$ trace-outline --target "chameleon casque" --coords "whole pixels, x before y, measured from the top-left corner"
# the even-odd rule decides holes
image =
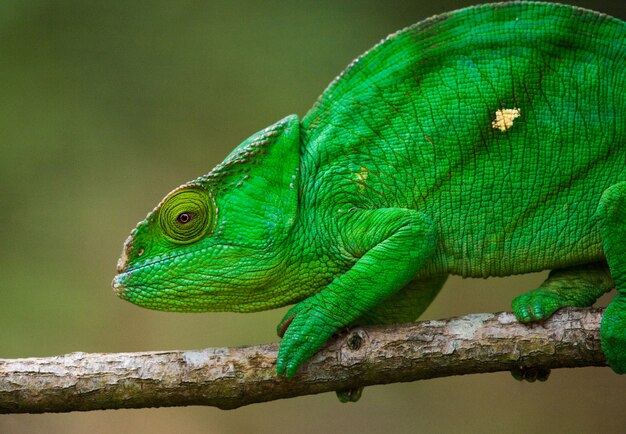
[[[626,24],[618,19],[575,7],[539,2],[510,2],[472,7],[436,16],[392,34],[353,62],[326,90],[302,120],[292,114],[245,140],[212,171],[172,191],[139,223],[125,243],[113,286],[119,297],[146,308],[170,311],[259,311],[295,303],[277,326],[282,339],[277,360],[277,374],[290,376],[340,328],[358,324],[410,322],[416,319],[434,299],[449,274],[471,277],[505,276],[550,269],[550,275],[541,286],[513,300],[513,312],[522,322],[541,321],[563,306],[589,307],[600,295],[615,287],[618,292],[604,313],[601,329],[602,347],[610,366],[618,373],[626,372]]]

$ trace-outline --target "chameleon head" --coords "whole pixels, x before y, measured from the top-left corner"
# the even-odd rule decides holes
[[[180,282],[191,270],[189,258],[195,253],[209,248],[207,240],[214,230],[217,210],[214,200],[210,192],[200,184],[190,183],[176,189],[166,196],[161,202],[131,233],[124,244],[122,254],[117,263],[118,274],[113,281],[113,289],[120,297],[136,304],[155,309],[177,310],[178,301],[192,290]],[[184,292],[177,286],[185,286]]]
[[[297,173],[299,162],[299,120],[293,115],[247,139],[209,174],[183,185],[168,194],[146,218],[138,224],[125,242],[112,285],[118,296],[135,304],[152,309],[172,311],[246,311],[259,310],[286,304],[293,301],[277,294],[286,275],[284,253],[290,249],[283,249],[294,221],[297,207]]]

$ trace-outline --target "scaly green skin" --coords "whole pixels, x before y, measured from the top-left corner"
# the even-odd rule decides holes
[[[619,291],[602,321],[602,346],[610,364],[617,373],[626,371],[626,76],[626,26],[620,21],[590,11],[548,3],[501,3],[469,8],[432,18],[392,35],[357,60],[333,82],[302,121],[292,115],[243,142],[213,171],[175,190],[142,221],[127,239],[113,287],[121,297],[144,307],[172,311],[258,311],[297,302],[278,325],[282,339],[277,364],[278,373],[290,376],[339,329],[352,324],[412,321],[428,306],[449,274],[476,277],[501,276],[552,269],[549,279],[539,288],[514,300],[514,311],[521,321],[543,320],[563,306],[586,306],[615,285]]]

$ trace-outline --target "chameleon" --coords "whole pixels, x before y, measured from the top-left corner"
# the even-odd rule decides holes
[[[617,289],[601,320],[601,347],[612,370],[626,373],[626,24],[618,19],[576,7],[544,2],[507,2],[475,6],[438,15],[391,34],[351,63],[326,89],[303,119],[292,114],[247,138],[211,171],[171,191],[131,232],[124,244],[112,287],[120,298],[146,308],[182,312],[222,311],[255,312],[293,304],[276,328],[281,339],[276,364],[277,375],[290,377],[339,330],[357,325],[402,323],[416,320],[440,291],[448,275],[482,278],[551,270],[544,283],[512,300],[512,309],[519,321],[527,323],[545,320],[560,308],[591,306],[603,293]]]

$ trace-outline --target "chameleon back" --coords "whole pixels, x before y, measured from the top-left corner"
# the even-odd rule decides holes
[[[621,21],[590,11],[556,4],[527,2],[484,5],[437,16],[391,35],[355,61],[327,89],[302,122],[302,209],[316,208],[333,212],[349,203],[359,208],[404,207],[423,211],[435,221],[438,244],[436,254],[422,271],[423,276],[447,273],[482,277],[520,273],[590,262],[602,259],[601,242],[594,213],[603,190],[626,178],[626,47],[626,25]]]

